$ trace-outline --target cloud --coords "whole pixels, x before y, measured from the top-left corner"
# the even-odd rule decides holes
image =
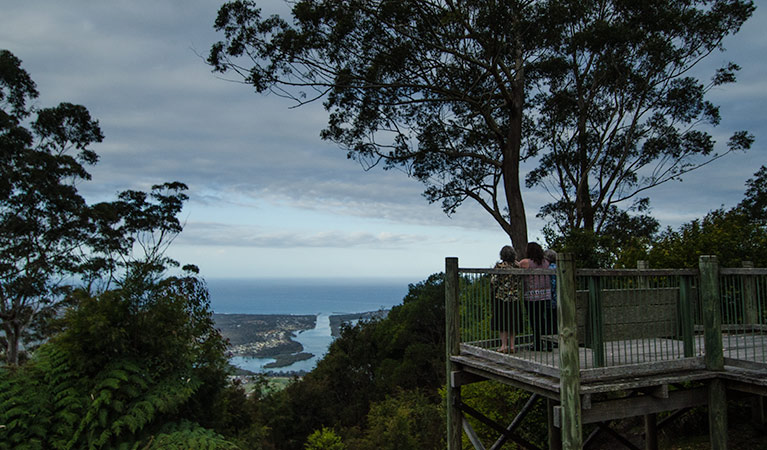
[[[81,186],[88,198],[105,199],[124,189],[147,189],[154,184],[177,179],[190,185],[191,207],[201,211],[235,205],[268,209],[275,206],[335,216],[338,221],[358,219],[371,220],[358,232],[334,231],[276,231],[264,227],[257,229],[199,227],[197,216],[179,240],[216,246],[242,238],[247,246],[332,245],[365,248],[365,241],[393,247],[426,238],[426,234],[397,233],[390,236],[365,231],[386,223],[460,232],[499,229],[490,216],[469,201],[451,218],[446,217],[438,204],[431,205],[422,197],[423,185],[401,173],[375,169],[367,173],[333,144],[318,139],[328,117],[319,102],[295,109],[287,99],[256,94],[249,86],[220,80],[200,58],[219,37],[212,28],[219,3],[206,1],[167,2],[124,0],[111,2],[30,0],[6,4],[0,22],[0,47],[8,48],[20,57],[41,91],[40,105],[49,106],[64,100],[84,104],[100,122],[107,138],[94,148],[103,158],[92,170],[94,181]],[[744,181],[765,161],[763,142],[767,135],[761,108],[767,94],[763,73],[767,72],[767,61],[760,57],[767,49],[762,33],[767,11],[760,8],[739,34],[724,41],[729,52],[712,56],[711,68],[731,59],[743,65],[738,83],[712,91],[715,102],[722,105],[723,124],[715,129],[721,143],[736,129],[746,128],[757,136],[755,148],[745,155],[732,155],[678,182],[649,191],[654,213],[666,225],[676,225],[723,205],[734,206],[742,197]],[[544,191],[532,190],[524,192],[531,235],[544,225],[534,214],[550,199]],[[287,7],[283,1],[264,1],[265,15]]]
[[[176,242],[180,245],[270,248],[358,248],[379,249],[402,249],[431,240],[428,236],[422,236],[410,234],[383,232],[374,233],[368,232],[349,232],[338,230],[329,230],[325,231],[307,230],[274,231],[255,226],[240,226],[224,223],[204,222],[188,223],[183,233]]]

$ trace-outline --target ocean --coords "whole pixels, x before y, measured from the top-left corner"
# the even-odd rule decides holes
[[[389,309],[401,303],[411,281],[386,279],[213,279],[207,281],[213,313],[228,314],[272,314],[317,315],[316,327],[297,334],[295,340],[303,345],[304,351],[314,354],[312,358],[273,371],[277,372],[310,371],[325,354],[332,340],[329,315],[357,313]],[[231,361],[234,366],[255,372],[265,371],[264,366],[275,359],[269,358],[234,357]]]

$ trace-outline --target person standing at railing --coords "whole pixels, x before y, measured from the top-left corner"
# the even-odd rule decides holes
[[[546,324],[551,319],[547,317],[550,311],[551,295],[551,281],[549,275],[529,275],[525,277],[524,290],[524,295],[528,311],[528,316],[531,327],[533,331],[534,339],[533,345],[535,350],[541,350],[544,348],[541,340],[542,333],[548,332]],[[527,257],[519,262],[519,267],[526,269],[544,269],[549,268],[549,263],[544,257],[544,252],[541,246],[534,242],[527,244],[526,251]]]
[[[520,301],[521,281],[519,277],[511,274],[492,274],[491,283],[493,290],[493,303],[491,323],[492,330],[498,332],[502,345],[498,348],[498,352],[509,353],[515,353],[515,333],[524,328],[524,324]],[[508,269],[517,268],[516,253],[512,246],[503,246],[500,252],[501,261],[495,264],[495,269]]]

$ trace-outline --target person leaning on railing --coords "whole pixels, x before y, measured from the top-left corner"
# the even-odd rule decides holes
[[[498,332],[502,345],[496,350],[506,353],[515,353],[515,334],[524,328],[524,323],[521,309],[520,296],[521,285],[520,278],[510,274],[493,274],[491,278],[491,284],[493,288],[493,303],[491,325],[492,330]],[[512,246],[503,246],[500,252],[501,261],[495,264],[495,269],[506,269],[517,268],[516,253]]]
[[[552,297],[551,290],[551,280],[549,275],[529,275],[525,277],[524,295],[528,310],[528,315],[534,338],[534,350],[540,350],[545,349],[540,336],[544,333],[549,334],[550,330],[551,319],[550,314],[551,310],[550,306]],[[534,242],[527,244],[526,251],[527,257],[519,262],[519,267],[526,269],[544,269],[549,268],[549,263],[544,257],[544,252],[541,246]]]

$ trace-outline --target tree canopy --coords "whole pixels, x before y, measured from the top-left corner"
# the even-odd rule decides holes
[[[747,0],[629,2],[616,0],[587,1],[557,0],[538,1],[302,0],[292,3],[292,24],[277,16],[264,17],[254,1],[232,1],[222,6],[214,25],[225,37],[212,47],[208,61],[216,71],[233,74],[260,91],[289,97],[300,104],[321,99],[329,113],[328,126],[320,135],[346,148],[347,155],[368,167],[400,168],[425,184],[424,194],[430,202],[441,202],[444,212],[451,214],[466,200],[477,202],[502,227],[521,256],[527,241],[527,222],[522,193],[522,163],[539,164],[527,176],[527,186],[546,186],[556,201],[540,210],[542,215],[555,217],[557,225],[598,231],[615,208],[653,186],[674,179],[721,156],[710,135],[696,126],[704,120],[714,124],[720,119],[717,108],[704,99],[709,87],[733,81],[737,66],[731,63],[716,73],[711,84],[703,85],[688,75],[691,68],[721,46],[723,38],[738,31],[755,7]],[[736,132],[727,151],[749,147],[752,137],[745,132]]]
[[[82,282],[90,289],[105,291],[115,285],[133,284],[134,291],[158,282],[165,269],[179,264],[165,256],[165,249],[182,228],[177,216],[187,198],[185,184],[177,182],[155,185],[149,193],[131,190],[120,193],[116,201],[88,205],[77,189],[78,184],[91,178],[86,167],[96,164],[98,156],[91,146],[102,141],[104,137],[98,123],[84,106],[64,103],[48,108],[38,108],[32,104],[39,94],[34,83],[17,57],[6,49],[0,52],[0,323],[5,360],[11,364],[18,364],[24,344],[28,348],[44,340],[49,319],[56,315],[65,300],[71,284]]]

